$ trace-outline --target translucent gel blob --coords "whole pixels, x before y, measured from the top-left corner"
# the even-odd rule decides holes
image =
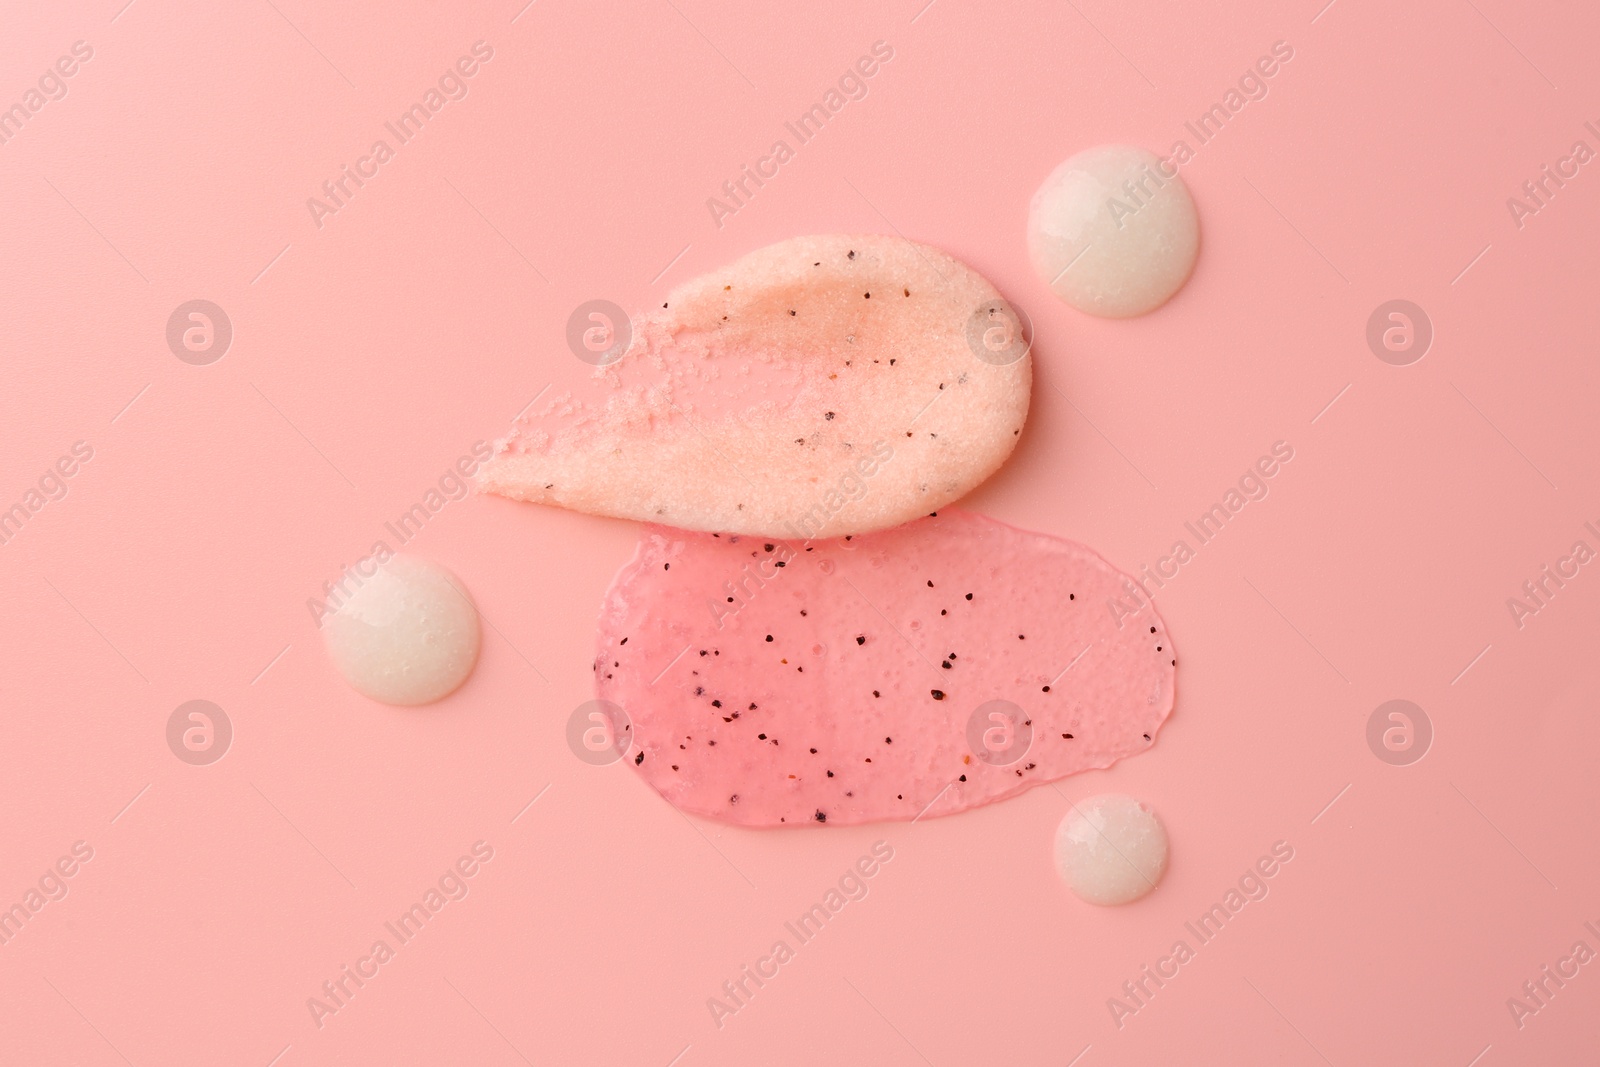
[[[596,696],[622,706],[633,724],[634,743],[625,756],[650,784],[681,810],[747,826],[835,825],[944,815],[1008,797],[1065,775],[1105,766],[1148,749],[1173,705],[1175,657],[1170,637],[1148,600],[1134,595],[1132,582],[1082,545],[947,509],[894,529],[845,539],[806,542],[646,527],[634,560],[622,569],[603,603],[596,666]]]
[[[1077,801],[1061,823],[1056,836],[1055,851],[1058,869],[1072,891],[1086,902],[1101,905],[1116,905],[1135,901],[1155,888],[1165,871],[1169,845],[1164,827],[1155,813],[1136,799],[1122,794],[1104,794]]]
[[[1134,146],[1108,145],[1085,150],[1058,166],[1033,196],[1028,227],[1029,252],[1037,274],[1063,300],[1082,311],[1104,317],[1131,317],[1153,310],[1173,295],[1189,277],[1198,252],[1199,230],[1195,207],[1174,163],[1163,163],[1150,152]]]
[[[323,621],[322,630],[326,649],[338,670],[356,690],[375,700],[392,705],[420,705],[439,700],[457,688],[473,670],[479,649],[480,631],[476,607],[450,572],[433,562],[398,555],[377,567],[370,577],[351,571],[349,581],[363,583]]]

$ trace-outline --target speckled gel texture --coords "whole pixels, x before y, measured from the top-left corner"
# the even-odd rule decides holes
[[[1103,767],[1148,748],[1173,706],[1176,657],[1169,635],[1147,598],[1130,596],[1131,581],[1084,546],[959,511],[943,511],[894,529],[847,539],[806,542],[646,527],[634,559],[621,570],[603,603],[596,666],[596,695],[621,705],[634,722],[635,740],[625,759],[670,802],[687,812],[746,826],[838,825],[945,815],[1002,799],[1077,771]],[[1009,700],[1024,711],[1032,742],[1013,762],[993,764],[972,751],[968,724],[981,704]]]

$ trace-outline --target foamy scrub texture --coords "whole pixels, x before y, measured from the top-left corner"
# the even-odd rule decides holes
[[[633,744],[624,757],[664,797],[683,811],[746,826],[836,825],[940,816],[993,802],[1078,771],[1104,767],[1146,750],[1173,707],[1175,656],[1169,635],[1151,604],[1119,619],[1107,602],[1123,595],[1126,577],[1084,546],[957,511],[944,511],[900,527],[858,537],[810,543],[646,527],[633,560],[620,572],[603,602],[596,664],[596,696],[621,706],[633,723]]]
[[[435,702],[455,690],[471,673],[479,651],[480,629],[475,605],[450,573],[435,563],[407,556],[396,556],[381,564],[340,607],[323,620],[322,631],[326,649],[336,668],[356,691],[385,704],[409,706]]]
[[[1169,299],[1188,279],[1198,253],[1199,229],[1195,206],[1174,164],[1136,146],[1108,145],[1085,150],[1062,163],[1033,195],[1028,226],[1028,249],[1037,275],[1064,301],[1082,311],[1102,317],[1131,317],[1149,312]]]
[[[1135,901],[1155,888],[1166,869],[1169,845],[1163,825],[1155,813],[1136,799],[1122,794],[1103,794],[1076,802],[1061,823],[1057,833],[1055,850],[1058,869],[1072,891],[1085,901],[1100,905],[1115,905]]]
[[[519,422],[477,478],[480,489],[513,498],[688,529],[786,537],[831,537],[887,528],[926,514],[966,494],[1001,466],[1021,433],[1031,390],[1031,361],[1024,345],[996,350],[982,340],[1003,302],[990,282],[940,250],[892,237],[835,235],[797,238],[767,247],[677,288],[649,315],[632,323],[632,343],[616,363],[598,368],[589,388],[561,395]]]

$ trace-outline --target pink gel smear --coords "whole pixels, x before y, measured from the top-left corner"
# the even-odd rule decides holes
[[[620,707],[632,723],[626,758],[669,801],[683,811],[743,826],[844,825],[945,815],[1000,800],[1081,770],[1105,767],[1148,748],[1174,705],[1175,652],[1162,620],[1129,579],[1085,546],[953,509],[900,526],[847,539],[807,542],[646,526],[634,558],[616,577],[602,607],[596,665],[597,696]]]

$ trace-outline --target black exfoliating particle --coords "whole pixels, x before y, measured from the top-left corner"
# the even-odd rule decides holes
[[[865,636],[858,635],[855,640],[858,645],[864,645],[866,640]]]
[[[641,765],[645,757],[642,751],[637,754],[635,761],[636,765]]]
[[[944,692],[937,689],[931,690],[932,697],[936,700],[943,700],[945,696]]]
[[[815,813],[815,820],[820,823],[826,823],[826,814],[819,809]]]

